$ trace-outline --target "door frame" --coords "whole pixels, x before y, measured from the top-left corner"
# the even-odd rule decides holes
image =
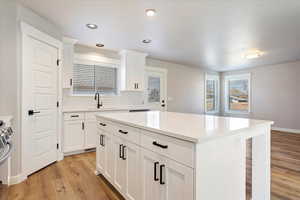
[[[164,68],[154,67],[150,66],[146,66],[145,69],[145,81],[147,81],[146,79],[147,75],[146,77],[147,72],[162,73],[164,77],[164,91],[165,101],[165,105],[166,105],[164,110],[167,111],[168,107],[168,101],[167,84],[168,70]],[[144,102],[147,102],[148,103],[146,99],[147,97],[147,95],[145,91],[144,96]],[[147,91],[146,87],[145,90],[146,92]]]
[[[24,105],[24,99],[25,99],[23,95],[26,90],[26,86],[24,86],[23,82],[25,75],[24,71],[26,70],[27,66],[27,55],[26,53],[28,48],[26,42],[29,38],[33,38],[37,40],[45,43],[54,47],[58,49],[58,57],[59,61],[62,61],[62,42],[58,40],[22,21],[20,24],[21,28],[21,52],[22,50],[21,73],[20,89],[21,97],[21,105]],[[28,154],[27,150],[27,146],[30,142],[26,134],[28,127],[26,123],[26,119],[27,111],[25,107],[21,106],[21,166],[21,171],[22,179],[26,179],[29,174],[28,162],[27,158]],[[57,110],[57,131],[56,129],[57,137],[57,142],[59,146],[57,150],[57,161],[62,160],[63,158],[62,147],[61,143],[62,139],[62,83],[62,62],[59,63],[57,78],[58,83],[57,84],[57,101],[59,102],[59,106]]]

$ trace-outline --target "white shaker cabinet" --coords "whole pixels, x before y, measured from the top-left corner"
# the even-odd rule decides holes
[[[145,64],[145,61],[147,54],[134,51],[127,50],[123,50],[120,52],[121,58],[121,64],[119,72],[120,82],[120,89],[124,91],[143,91],[144,89]]]
[[[81,120],[73,120],[71,121],[65,121],[64,124],[64,152],[68,152],[75,151],[82,149],[84,149],[85,144],[84,139],[85,141],[85,134],[83,126],[84,126],[83,123],[85,123]]]
[[[77,40],[70,38],[64,37],[63,40],[63,57],[62,76],[62,84],[63,88],[71,88],[72,84],[73,69],[74,51],[74,46],[77,41]]]

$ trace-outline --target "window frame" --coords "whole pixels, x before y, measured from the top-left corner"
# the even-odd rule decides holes
[[[205,78],[205,84],[204,91],[205,97],[204,95],[205,112],[207,114],[216,114],[220,112],[220,75],[214,74],[212,74],[206,73]],[[215,101],[216,109],[212,111],[208,111],[207,108],[207,98],[206,100],[207,94],[207,82],[208,80],[212,80],[217,82],[216,85],[217,87],[215,93],[216,98]]]
[[[224,109],[225,107],[225,113],[230,114],[250,114],[251,110],[251,105],[252,101],[251,96],[252,96],[251,91],[251,73],[244,73],[242,74],[225,75],[224,78],[224,92],[225,104]],[[229,81],[233,81],[231,80],[247,80],[248,82],[248,110],[245,111],[233,110],[230,109],[229,100]]]
[[[91,59],[87,58],[81,58],[84,56],[80,55],[76,55],[77,58],[74,59],[73,68],[75,64],[84,65],[90,65],[104,67],[116,68],[116,93],[114,94],[106,94],[104,93],[100,95],[103,97],[109,97],[118,96],[120,95],[119,78],[119,70],[120,64],[116,62],[112,63],[113,62],[105,62],[95,60],[103,57],[95,56],[94,55]],[[96,95],[94,94],[74,94],[73,85],[72,85],[70,93],[71,93],[71,96],[76,96],[81,97],[79,96],[86,97],[84,96],[89,97]],[[73,74],[73,69],[72,72]]]

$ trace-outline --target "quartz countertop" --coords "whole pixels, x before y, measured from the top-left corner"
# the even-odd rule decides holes
[[[63,111],[64,113],[77,112],[97,112],[114,111],[122,111],[138,109],[149,109],[149,106],[145,105],[121,105],[119,106],[101,107],[100,109],[94,108],[64,108]]]
[[[126,113],[100,113],[96,114],[97,118],[102,118],[134,127],[158,133],[195,143],[200,143],[215,139],[222,138],[239,134],[243,134],[243,132],[259,126],[270,126],[274,123],[272,121],[258,120],[242,118],[223,117],[208,115],[190,114],[170,112],[150,111],[148,112]]]

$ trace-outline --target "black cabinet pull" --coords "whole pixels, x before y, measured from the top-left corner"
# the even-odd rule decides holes
[[[71,115],[71,118],[78,118],[80,116],[78,115]]]
[[[100,142],[101,146],[105,147],[103,146],[105,146],[104,139],[104,135],[100,135]]]
[[[123,153],[122,158],[124,160],[126,160],[125,153],[126,147],[127,146],[123,145],[122,150],[122,155]]]
[[[153,141],[153,145],[157,146],[161,148],[166,149],[168,148],[168,145],[163,145],[155,141]]]
[[[98,123],[102,126],[107,126],[107,125],[103,123]]]
[[[139,88],[139,84],[137,82],[137,90]]]
[[[86,129],[85,128],[85,125],[83,121],[82,123],[82,130]]]
[[[124,157],[122,155],[122,149],[123,145],[121,143],[119,146],[119,158],[120,158]]]
[[[154,181],[159,181],[159,178],[157,178],[157,166],[159,163],[160,162],[155,162],[154,165]]]
[[[123,134],[128,134],[128,132],[121,130],[118,131]]]
[[[163,185],[166,183],[163,181],[163,168],[165,168],[165,167],[164,163],[163,165],[160,165],[160,184]]]

